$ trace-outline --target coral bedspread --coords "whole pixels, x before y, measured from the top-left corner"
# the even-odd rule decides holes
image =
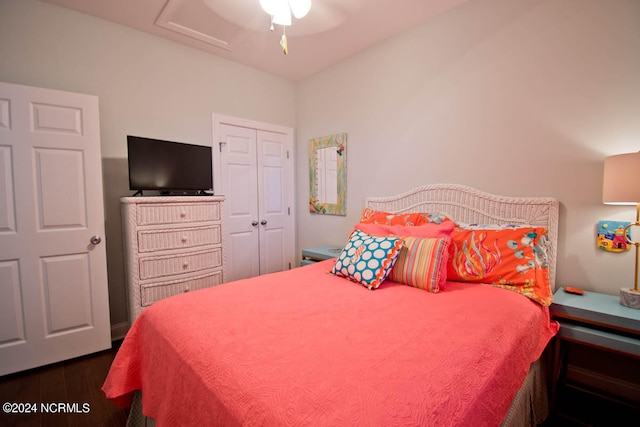
[[[519,294],[489,286],[448,282],[445,289],[437,294],[387,281],[374,291],[326,273],[332,267],[332,260],[288,271],[230,283],[164,300],[145,310],[132,326],[114,361],[103,388],[105,395],[122,406],[130,403],[132,390],[143,390],[143,412],[162,426],[193,425],[361,426],[428,425],[499,425],[532,364],[558,329],[549,319],[548,309]]]

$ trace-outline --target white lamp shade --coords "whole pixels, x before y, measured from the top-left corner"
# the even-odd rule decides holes
[[[608,204],[635,205],[640,203],[640,152],[606,157],[604,163],[603,188],[603,203]]]

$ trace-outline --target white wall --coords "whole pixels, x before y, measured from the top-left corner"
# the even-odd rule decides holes
[[[295,126],[295,84],[259,71],[221,59],[209,54],[118,25],[35,0],[0,0],[0,81],[92,94],[99,97],[106,219],[106,238],[112,325],[127,322],[119,197],[133,194],[128,188],[126,140],[128,134],[206,145],[212,145],[211,116],[213,112],[291,127]]]
[[[601,205],[602,160],[609,155],[640,150],[640,2],[631,0],[474,0],[386,41],[299,83],[296,88],[297,112],[298,243],[300,247],[331,244],[342,245],[358,219],[365,197],[395,194],[428,183],[461,183],[494,193],[508,195],[557,197],[561,203],[558,285],[572,285],[616,295],[621,287],[633,286],[634,252],[619,255],[596,250],[595,230],[598,219],[634,220],[635,208]],[[320,216],[308,213],[308,183],[306,146],[308,139],[340,132],[348,132],[347,217]]]

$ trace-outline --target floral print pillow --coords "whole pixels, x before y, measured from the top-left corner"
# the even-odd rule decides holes
[[[519,293],[545,306],[549,306],[554,299],[550,286],[546,248],[548,239],[546,227],[518,227],[499,229],[489,229],[474,227],[470,229],[458,227],[451,234],[452,241],[449,252],[449,261],[447,265],[447,279],[452,281],[484,283],[503,288]]]

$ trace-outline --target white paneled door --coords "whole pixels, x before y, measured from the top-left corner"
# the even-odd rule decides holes
[[[217,180],[214,184],[217,193],[225,195],[225,244],[227,249],[225,281],[231,281],[284,270],[291,268],[295,261],[295,245],[293,207],[293,181],[292,132],[286,129],[278,131],[260,129],[260,124],[250,123],[215,123],[214,137],[218,140],[215,166]]]
[[[233,126],[222,124],[219,129],[221,142],[225,142],[219,148],[221,159],[221,182],[213,184],[226,196],[225,213],[226,277],[226,282],[260,275],[259,239],[260,221],[258,209],[257,160],[257,134],[255,129]]]
[[[104,230],[104,219],[98,107],[98,97],[0,82],[0,376],[106,349],[111,347]]]

